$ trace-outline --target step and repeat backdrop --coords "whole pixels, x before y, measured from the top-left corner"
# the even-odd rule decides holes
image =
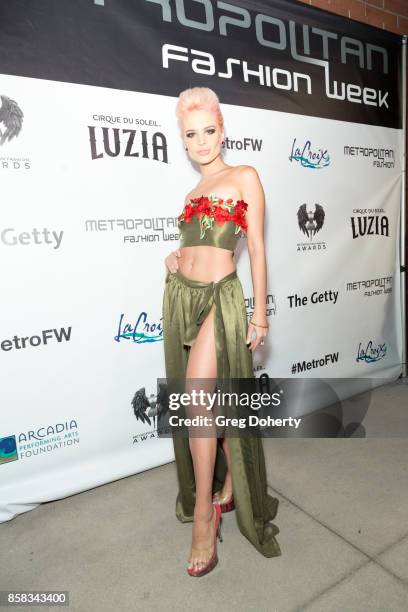
[[[266,195],[265,239],[268,265],[268,342],[254,353],[254,374],[268,377],[366,379],[368,389],[375,379],[392,381],[401,374],[403,335],[400,277],[400,249],[403,142],[402,115],[402,38],[298,3],[279,0],[219,3],[208,0],[97,0],[15,0],[0,6],[0,243],[1,289],[0,356],[0,521],[7,521],[45,501],[58,499],[174,460],[172,440],[158,438],[155,422],[158,378],[165,376],[161,316],[165,271],[164,258],[178,246],[177,219],[186,195],[201,177],[183,147],[174,111],[180,91],[195,85],[212,87],[220,99],[225,121],[224,161],[231,165],[253,165],[259,173]],[[249,316],[253,310],[253,291],[246,243],[242,240],[236,258]],[[299,400],[299,414],[312,409],[306,393]]]

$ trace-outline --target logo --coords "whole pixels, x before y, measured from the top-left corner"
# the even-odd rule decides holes
[[[154,246],[161,242],[171,242],[178,241],[180,237],[177,224],[177,217],[169,217],[161,216],[159,217],[143,217],[121,218],[87,219],[85,222],[85,228],[86,232],[120,232],[122,241],[129,244],[141,244],[145,245],[150,243]]]
[[[159,391],[155,394],[151,394],[147,397],[144,386],[136,391],[131,401],[134,415],[138,421],[151,427],[151,429],[142,433],[133,435],[133,444],[147,441],[158,436],[158,420],[162,419],[164,415],[168,412],[169,400],[167,385],[158,382]]]
[[[216,12],[210,2],[199,1],[206,6],[201,19],[186,18],[187,0],[179,0],[174,7],[166,0],[157,0],[156,15],[166,24],[178,21],[180,26],[198,30],[200,34],[207,32],[232,38],[236,35],[236,27],[242,28],[245,38],[253,36],[259,45],[276,55],[277,65],[272,68],[267,64],[258,64],[257,69],[250,69],[251,57],[234,57],[220,63],[212,52],[214,48],[214,41],[210,41],[207,49],[190,49],[179,44],[163,43],[161,49],[162,67],[168,70],[170,62],[189,62],[192,71],[197,74],[215,75],[230,79],[238,74],[243,82],[248,83],[253,78],[261,86],[287,91],[313,93],[315,79],[307,72],[299,72],[303,64],[320,67],[321,77],[324,82],[324,93],[328,99],[345,100],[355,106],[357,104],[389,108],[388,100],[389,92],[364,86],[359,83],[339,80],[330,75],[331,70],[340,76],[342,72],[335,65],[349,62],[348,54],[344,53],[342,37],[338,40],[331,40],[333,44],[325,47],[325,59],[321,59],[321,52],[311,53],[309,24],[303,23],[301,15],[284,20],[275,15],[257,13],[231,3],[217,3]],[[358,45],[367,60],[364,64],[364,69],[389,74],[388,49],[375,45],[376,50],[383,54],[378,65],[372,58],[372,44],[359,39],[353,39],[354,44]],[[278,33],[271,40],[270,29],[271,22]],[[234,17],[219,10],[221,4],[229,11],[233,11]],[[292,71],[286,69],[291,58],[296,68]],[[330,32],[319,30],[323,40]],[[312,28],[313,34],[317,35],[317,28]],[[93,0],[99,4],[106,0]],[[227,24],[233,24],[234,28],[229,28]]]
[[[299,230],[309,239],[308,242],[300,243],[297,244],[297,251],[306,251],[326,249],[326,243],[322,241],[319,242],[315,240],[316,234],[323,228],[325,217],[325,213],[322,205],[316,203],[308,207],[306,203],[305,203],[298,207],[297,215]]]
[[[364,236],[373,235],[379,235],[389,237],[389,222],[387,214],[377,214],[380,213],[384,213],[384,209],[353,209],[353,213],[357,213],[357,215],[351,217],[351,227],[353,240],[354,239]],[[375,214],[369,214],[371,213],[377,213]]]
[[[30,159],[26,157],[19,151],[17,155],[13,155],[7,154],[8,149],[7,145],[11,142],[11,146],[16,147],[14,143],[22,130],[23,120],[24,114],[16,101],[8,96],[0,95],[0,146],[4,146],[5,155],[0,157],[0,168],[2,172],[25,170],[30,170]]]
[[[5,95],[0,96],[2,104],[0,110],[0,146],[3,146],[6,141],[9,141],[18,136],[22,129],[23,117],[23,113],[16,101]]]
[[[49,343],[48,341],[56,339],[57,343],[61,343],[63,340],[68,341],[70,340],[72,326],[66,328],[41,330],[40,335],[36,335],[20,337],[16,335],[11,339],[5,339],[0,342],[0,349],[3,351],[9,351],[17,349],[25,349],[31,347],[37,347],[42,344],[45,345]]]
[[[159,417],[168,410],[168,394],[166,385],[159,383],[159,391],[155,394],[150,394],[149,397],[146,396],[145,387],[138,389],[135,393],[131,402],[136,419],[142,421],[140,422],[152,425],[154,417]]]
[[[254,152],[261,151],[263,142],[262,140],[246,137],[242,139],[231,139],[225,136],[225,141],[224,148],[228,150],[232,150],[241,151],[241,150]]]
[[[394,149],[376,148],[372,147],[354,146],[345,145],[343,151],[345,156],[360,157],[364,158],[367,161],[372,161],[372,166],[379,168],[395,168]]]
[[[326,290],[327,291],[321,292],[314,291],[310,296],[310,298],[307,296],[300,296],[296,293],[292,295],[287,296],[289,303],[289,308],[295,308],[303,306],[307,306],[310,300],[310,304],[315,304],[325,302],[330,302],[334,305],[336,304],[339,292],[340,291]]]
[[[293,362],[291,368],[291,373],[293,374],[305,372],[317,368],[326,366],[330,364],[334,364],[338,362],[339,352],[334,353],[326,354],[322,357],[318,358],[314,358],[310,361],[302,360],[304,361]]]
[[[301,166],[314,169],[324,168],[330,164],[330,157],[326,149],[320,149],[313,150],[310,139],[303,145],[295,146],[296,138],[294,138],[291,152],[288,158],[291,161],[299,162]]]
[[[163,332],[162,324],[157,322],[149,323],[147,313],[143,310],[138,316],[136,321],[133,326],[131,323],[126,323],[124,319],[125,315],[122,313],[119,320],[117,335],[114,336],[114,340],[118,342],[125,340],[130,340],[138,344],[157,342],[162,340]]]
[[[276,314],[276,300],[274,295],[268,293],[267,296],[266,303],[267,307],[266,312],[266,316],[271,316]],[[249,315],[247,312],[247,316],[252,317],[254,313],[255,303],[254,296],[249,298],[244,298],[246,310],[249,310]]]
[[[141,158],[168,163],[168,149],[166,137],[162,132],[156,132],[152,133],[145,130],[138,130],[127,128],[88,126],[91,158],[93,160],[109,157],[113,158],[120,157]]]
[[[39,427],[35,429],[22,432],[17,436],[17,442],[15,434],[0,439],[0,464],[8,463],[20,459],[25,459],[51,452],[79,443],[79,436],[77,420],[73,419],[70,421],[60,422]]]
[[[36,227],[29,231],[20,232],[14,228],[6,228],[1,231],[0,238],[1,242],[7,246],[24,245],[52,245],[52,249],[57,249],[60,247],[64,231],[51,231],[46,228],[39,230]]]
[[[358,281],[348,282],[347,285],[347,291],[359,291],[364,290],[364,296],[370,297],[380,295],[392,293],[393,276],[389,276],[387,277],[380,277],[372,279],[366,279]]]
[[[362,346],[362,342],[359,343],[356,360],[357,362],[361,362],[370,363],[378,361],[384,358],[386,354],[387,350],[386,343],[381,343],[376,346],[371,339],[366,346]]]
[[[0,465],[3,464],[8,463],[12,461],[18,460],[18,456],[15,435],[11,435],[6,437],[0,438]]]

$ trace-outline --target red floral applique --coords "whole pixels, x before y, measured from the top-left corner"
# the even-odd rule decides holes
[[[231,216],[228,210],[224,209],[219,206],[214,209],[214,213],[213,216],[215,221],[220,225],[222,225],[225,221],[232,220]]]
[[[182,221],[189,223],[196,214],[200,222],[201,231],[200,238],[204,237],[206,229],[213,229],[213,224],[215,221],[218,225],[222,225],[228,221],[235,222],[236,227],[235,235],[241,230],[247,232],[247,222],[245,217],[248,205],[244,200],[237,200],[235,206],[231,198],[224,201],[222,198],[202,196],[197,198],[191,198],[189,203],[186,204],[182,212],[178,217],[179,222]]]
[[[204,215],[205,216],[210,216],[211,214],[211,201],[206,197],[202,197],[195,208],[195,210],[199,218]]]
[[[194,215],[195,214],[195,210],[190,204],[186,204],[186,205],[183,212],[184,212],[184,220],[188,223]]]

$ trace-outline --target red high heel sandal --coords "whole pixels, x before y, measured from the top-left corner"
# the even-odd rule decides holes
[[[213,497],[213,504],[215,505],[219,505],[221,509],[221,512],[224,513],[229,512],[235,509],[235,504],[233,494],[232,494],[228,497],[221,498],[221,499],[217,497],[217,492]]]
[[[218,563],[217,546],[216,537],[222,542],[221,532],[220,528],[221,520],[221,509],[219,505],[214,505],[214,510],[216,514],[215,522],[214,545],[214,551],[212,556],[210,560],[203,566],[199,569],[187,568],[189,575],[195,577],[200,577],[210,572]]]

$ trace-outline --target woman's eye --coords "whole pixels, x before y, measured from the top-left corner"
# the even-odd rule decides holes
[[[212,135],[213,134],[215,133],[215,129],[213,128],[212,128],[208,130],[207,129],[207,133]],[[188,138],[190,138],[194,136],[194,133],[190,133],[185,136]]]

